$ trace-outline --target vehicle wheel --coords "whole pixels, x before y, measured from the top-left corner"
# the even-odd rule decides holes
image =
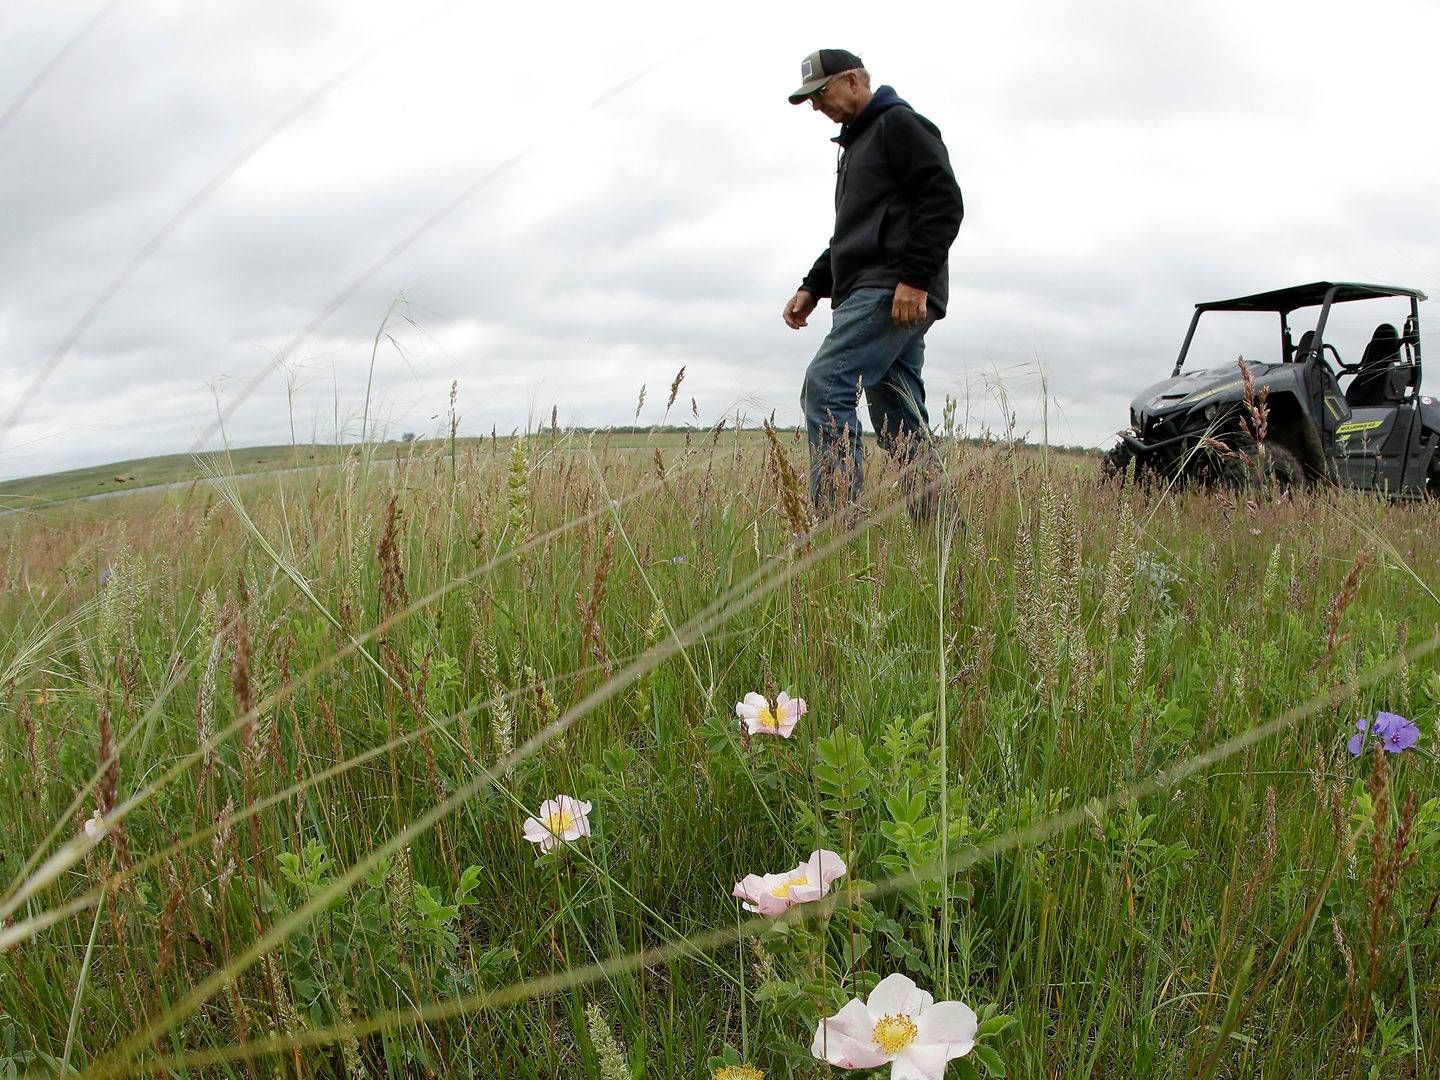
[[[1237,490],[1253,489],[1259,483],[1279,494],[1302,489],[1307,481],[1305,470],[1297,456],[1285,446],[1267,440],[1263,445],[1263,454],[1258,452],[1257,444],[1251,439],[1240,437],[1232,439],[1232,454],[1223,456],[1216,467],[1222,483]],[[1261,461],[1261,471],[1257,475],[1256,460]]]
[[[1426,496],[1431,499],[1440,499],[1440,447],[1433,453],[1426,475]]]
[[[1118,480],[1122,485],[1127,477],[1130,465],[1134,457],[1133,453],[1125,443],[1121,442],[1103,455],[1101,462],[1101,477],[1103,481]]]

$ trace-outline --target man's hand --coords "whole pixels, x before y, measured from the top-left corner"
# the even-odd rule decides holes
[[[910,286],[900,282],[895,289],[892,307],[892,322],[899,328],[912,328],[920,326],[927,316],[927,292]]]
[[[785,306],[782,316],[786,324],[793,329],[799,329],[806,326],[808,315],[813,312],[816,306],[817,300],[808,290],[799,289]]]

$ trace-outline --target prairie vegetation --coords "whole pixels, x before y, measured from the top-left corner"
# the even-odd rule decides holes
[[[806,519],[802,441],[700,430],[638,449],[550,430],[511,440],[385,448],[324,470],[0,518],[0,819],[4,824],[0,949],[0,1074],[308,1076],[700,1077],[745,1060],[770,1078],[841,1075],[810,1054],[816,1023],[893,971],[1001,1021],[946,1074],[1025,1077],[1435,1076],[1440,1029],[1440,784],[1436,784],[1438,510],[1325,492],[1271,499],[1102,485],[1093,462],[1006,444],[946,444],[946,497],[934,525],[913,527],[878,454],[869,460],[869,513],[840,527]],[[741,912],[735,883],[805,861],[816,848],[840,853],[849,869],[824,898],[774,918]],[[524,838],[524,821],[559,793],[590,803],[588,834],[545,853]],[[735,703],[784,691],[808,703],[790,738],[744,735]],[[1353,757],[1346,740],[1381,710],[1415,721],[1419,745],[1389,754],[1371,737]]]

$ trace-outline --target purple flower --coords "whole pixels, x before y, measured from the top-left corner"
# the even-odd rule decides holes
[[[1379,737],[1383,748],[1390,753],[1400,753],[1416,745],[1419,739],[1418,727],[1411,721],[1397,714],[1379,711],[1374,719],[1363,718],[1356,721],[1357,734],[1351,737],[1347,744],[1350,753],[1357,758],[1363,754],[1366,735],[1373,733]]]
[[[1373,721],[1367,718],[1363,718],[1355,722],[1358,733],[1350,738],[1347,744],[1347,748],[1352,755],[1357,758],[1363,754],[1365,737],[1373,726]]]
[[[114,569],[113,565],[108,565],[101,573],[99,577],[99,583],[102,587],[106,585],[114,574]]]
[[[1377,714],[1374,725],[1374,730],[1380,737],[1385,750],[1391,753],[1400,753],[1416,745],[1419,739],[1419,731],[1415,723],[1397,714],[1382,711]]]

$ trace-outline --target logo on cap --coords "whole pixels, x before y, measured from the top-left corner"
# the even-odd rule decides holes
[[[813,63],[811,58],[807,57],[802,63],[802,82],[811,80],[814,76],[813,71]]]

